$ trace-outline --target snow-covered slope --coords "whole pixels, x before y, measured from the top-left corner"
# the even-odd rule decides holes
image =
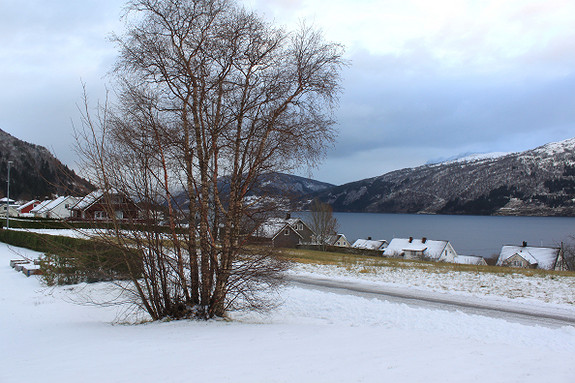
[[[535,149],[523,152],[483,157],[469,157],[444,163],[400,170],[388,173],[381,176],[336,187],[319,194],[320,198],[330,203],[338,211],[409,213],[533,215],[560,215],[575,216],[575,138],[560,142],[548,144]]]

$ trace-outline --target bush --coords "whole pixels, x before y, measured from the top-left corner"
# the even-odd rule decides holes
[[[40,252],[45,253],[40,262],[43,280],[49,285],[73,284],[83,282],[107,281],[117,279],[126,279],[128,275],[128,263],[131,268],[136,270],[140,267],[139,256],[135,253],[126,254],[121,250],[109,244],[90,240],[9,230],[0,230],[0,241],[11,245],[25,248]]]

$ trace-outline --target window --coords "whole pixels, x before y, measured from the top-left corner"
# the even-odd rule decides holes
[[[286,229],[284,233],[285,236],[286,234],[286,236],[290,234],[289,229]]]
[[[98,220],[105,219],[107,218],[106,213],[103,211],[95,211],[94,214],[94,219]]]
[[[299,231],[303,230],[303,225],[302,223],[298,223],[297,226],[297,230]]]

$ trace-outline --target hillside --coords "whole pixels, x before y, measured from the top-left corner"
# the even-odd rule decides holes
[[[338,186],[316,194],[321,199],[331,204],[336,211],[396,213],[507,215],[575,216],[575,138],[560,142],[548,144],[529,151],[509,154],[497,157],[461,160],[398,170],[376,177]]]
[[[14,137],[0,129],[0,186],[0,196],[4,197],[6,193],[7,170],[8,160],[12,161],[10,177],[10,198],[15,199],[30,199],[35,198],[40,199],[55,194],[61,195],[65,194],[82,195],[94,188],[88,182],[77,175],[57,159],[44,147],[28,143]]]
[[[308,197],[334,187],[335,185],[299,176],[275,172],[260,175],[257,180],[248,193],[248,197],[269,197],[276,198],[282,207],[286,209],[296,209],[303,204],[305,204]],[[176,193],[175,200],[180,206],[186,206],[189,202],[186,192]],[[229,188],[229,180],[225,176],[219,179],[218,185],[221,191],[225,193]]]

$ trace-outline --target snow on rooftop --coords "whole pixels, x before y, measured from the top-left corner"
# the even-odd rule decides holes
[[[28,202],[27,202],[24,204],[19,206],[18,209],[21,210],[25,209],[25,208],[29,207],[29,206],[39,202],[38,200],[32,200]]]
[[[268,238],[272,238],[280,231],[288,225],[286,222],[279,222],[267,221],[261,225],[258,229],[255,234],[256,237]]]
[[[497,265],[500,266],[508,259],[517,254],[533,265],[537,264],[539,268],[549,270],[553,269],[557,260],[560,250],[559,248],[541,247],[519,246],[506,245],[502,247],[501,252],[497,261]]]
[[[443,251],[447,245],[448,241],[426,239],[424,242],[422,239],[393,238],[387,247],[384,252],[384,256],[396,256],[408,251],[423,252],[426,257],[434,259],[439,259]]]
[[[45,200],[41,202],[35,207],[31,210],[31,213],[37,213],[39,212],[46,206],[53,201],[51,200]]]
[[[103,191],[101,190],[97,190],[90,193],[78,201],[72,208],[82,210],[87,208],[95,202],[103,195]]]
[[[361,249],[374,250],[379,250],[383,245],[387,243],[385,240],[377,240],[361,239],[357,239],[352,245],[353,248]]]
[[[72,197],[62,196],[53,200],[47,201],[49,202],[43,205],[42,206],[42,207],[37,210],[33,209],[33,211],[40,213],[41,213],[53,210],[55,208],[65,201],[67,199]],[[39,207],[38,205],[37,208]]]

